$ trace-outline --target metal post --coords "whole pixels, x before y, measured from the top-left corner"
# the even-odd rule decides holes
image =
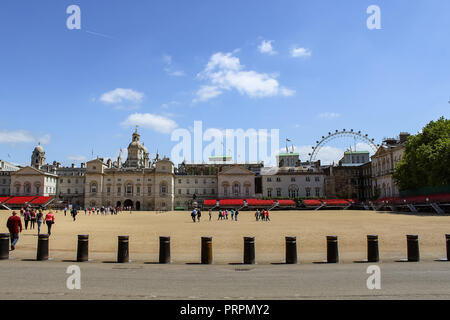
[[[160,237],[160,244],[159,259],[159,263],[166,264],[166,263],[170,263],[170,237],[168,236],[164,236]]]
[[[129,262],[129,236],[118,236],[118,249],[117,262],[120,263],[125,263]]]
[[[49,235],[47,234],[40,234],[38,237],[37,256],[36,260],[40,261],[47,260],[48,260],[49,242]]]
[[[378,262],[379,260],[379,254],[378,239],[378,235],[367,235],[367,261],[370,262]]]
[[[408,261],[415,262],[421,261],[420,260],[418,236],[419,235],[407,235],[407,251]]]
[[[77,262],[84,262],[88,261],[88,247],[89,235],[78,235],[78,239],[77,256]]]
[[[244,237],[244,264],[255,264],[255,242],[254,237]]]
[[[201,263],[204,264],[212,264],[213,260],[212,247],[212,237],[201,237]]]
[[[297,264],[297,252],[296,237],[294,236],[287,236],[285,237],[286,245],[286,253],[285,251],[286,257],[286,264]]]
[[[1,233],[0,236],[0,260],[5,260],[9,259],[9,248],[10,234],[8,233]]]
[[[327,262],[330,263],[337,263],[339,262],[338,245],[338,241],[337,236],[327,236]]]

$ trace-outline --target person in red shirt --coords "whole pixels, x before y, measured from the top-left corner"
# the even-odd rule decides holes
[[[22,230],[22,225],[21,218],[17,216],[17,212],[13,211],[11,216],[8,218],[7,223],[7,227],[10,233],[11,241],[11,251],[15,250],[15,246],[17,243],[19,239],[19,234]]]
[[[52,226],[55,222],[55,218],[53,212],[48,212],[45,217],[45,221],[47,225],[48,229],[48,235],[52,234],[51,233],[51,228]]]

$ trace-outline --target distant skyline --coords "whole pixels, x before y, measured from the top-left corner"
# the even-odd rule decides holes
[[[344,2],[287,0],[283,1],[146,1],[136,2],[97,0],[31,2],[22,0],[3,0],[0,5],[0,35],[3,49],[0,54],[0,159],[28,166],[33,148],[40,142],[46,151],[47,162],[59,161],[65,166],[87,161],[98,156],[116,159],[120,149],[126,149],[136,124],[151,155],[169,156],[176,143],[171,141],[172,130],[179,128],[192,129],[194,121],[202,120],[204,129],[279,129],[279,149],[285,149],[285,139],[289,138],[303,161],[317,140],[335,130],[352,129],[366,133],[378,143],[385,137],[397,136],[401,131],[416,133],[430,121],[450,116],[450,45],[448,41],[450,26],[450,1],[376,1],[354,0]],[[343,142],[326,147],[319,157],[324,163],[339,160],[349,143]],[[69,30],[65,24],[69,16],[65,10],[71,5],[78,5],[81,11],[81,29]],[[378,5],[381,11],[381,30],[369,30],[366,25],[369,5]]]

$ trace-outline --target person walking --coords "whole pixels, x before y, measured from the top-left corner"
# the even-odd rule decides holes
[[[222,210],[219,210],[218,217],[217,221],[218,220],[221,220],[222,214]]]
[[[234,209],[231,209],[231,221],[235,220],[234,219],[234,213],[235,215]]]
[[[31,219],[31,214],[29,209],[27,208],[24,213],[24,217],[25,227],[26,231],[28,229],[28,225]]]
[[[200,222],[201,215],[201,211],[202,210],[198,209],[197,214],[197,221]]]
[[[259,213],[260,215],[259,210],[258,208],[255,213],[256,221],[260,220],[259,219]]]
[[[225,211],[225,216],[227,221],[228,219],[228,217],[229,213],[227,208]]]
[[[209,209],[209,221],[211,221],[212,217],[212,209]]]
[[[10,233],[11,243],[11,251],[15,250],[15,247],[19,239],[19,233],[22,232],[22,224],[21,219],[14,210],[9,218],[8,217],[7,223],[7,227]]]
[[[38,236],[40,233],[40,229],[43,222],[43,214],[42,209],[39,209],[38,213],[36,215],[36,219],[38,230]]]
[[[266,211],[266,221],[270,221],[269,215],[269,211],[267,209]]]
[[[65,217],[68,209],[66,206],[64,209],[64,215]]]
[[[76,220],[77,210],[76,208],[73,208],[71,213],[73,218],[73,222],[74,221]]]
[[[239,212],[237,209],[235,212],[235,221],[239,220],[238,219],[238,216]]]
[[[32,209],[30,213],[30,218],[31,216],[30,223],[31,221],[30,230],[32,229],[35,229],[36,219],[36,213],[34,209]]]
[[[50,212],[46,214],[45,219],[46,225],[47,223],[48,231],[48,235],[51,235],[51,228],[52,226],[55,222],[55,218],[53,212],[50,211]]]
[[[195,224],[196,221],[196,215],[197,213],[195,209],[194,209],[191,214],[192,219]]]

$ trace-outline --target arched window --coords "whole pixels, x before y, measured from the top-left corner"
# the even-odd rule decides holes
[[[31,192],[31,184],[29,183],[25,183],[24,186],[24,190],[25,194],[30,194]]]
[[[288,194],[290,198],[294,198],[298,197],[299,187],[296,185],[290,185],[288,189]]]
[[[167,194],[168,192],[167,182],[164,181],[160,183],[160,194]]]

